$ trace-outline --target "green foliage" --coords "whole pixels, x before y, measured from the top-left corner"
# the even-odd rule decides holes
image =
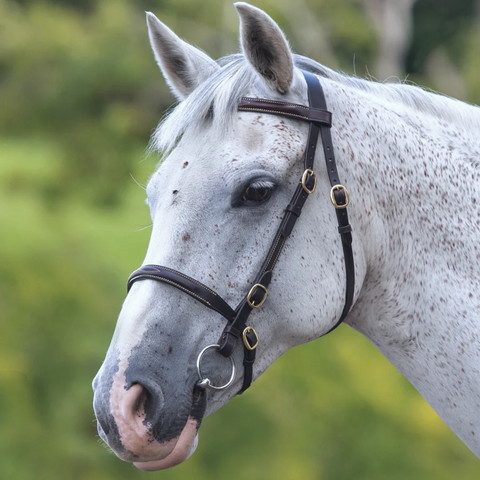
[[[480,48],[480,18],[466,31],[470,34],[467,37],[467,45],[463,57],[463,63],[462,68],[466,84],[468,97],[471,102],[480,106],[480,72],[479,68]]]
[[[474,0],[443,0],[439,2],[435,0],[421,0],[414,5],[413,16],[414,28],[412,37],[411,48],[407,60],[408,71],[416,73],[423,71],[423,67],[430,53],[440,45],[447,45],[453,52],[457,56],[462,54],[463,48],[459,47],[457,39],[462,32],[471,25],[471,19],[474,12]],[[433,10],[436,15],[431,15]]]
[[[0,478],[8,480],[85,480],[217,478],[369,480],[414,478],[442,480],[479,477],[478,461],[446,427],[399,373],[364,339],[344,326],[334,335],[288,352],[246,393],[203,422],[198,452],[182,466],[159,474],[142,473],[108,453],[98,442],[92,407],[91,382],[104,357],[124,295],[126,276],[141,263],[149,237],[149,215],[143,201],[145,195],[129,175],[144,183],[155,166],[155,158],[142,161],[148,138],[163,112],[173,101],[158,71],[148,45],[143,10],[153,10],[181,35],[216,57],[236,51],[237,24],[234,9],[225,1],[162,0],[16,1],[0,0],[0,221],[2,228],[0,255]],[[363,11],[354,0],[310,0],[303,3],[326,32],[337,66],[351,72],[354,52],[360,65],[371,62],[376,52],[376,37]],[[471,100],[480,102],[478,75],[479,37],[473,23],[463,33],[458,61]],[[293,20],[294,3],[261,0],[255,3],[278,19],[295,46],[302,34]]]
[[[166,103],[171,101],[165,89],[160,89],[160,77],[145,37],[144,17],[126,2],[100,1],[91,16],[79,15],[75,11],[41,2],[33,2],[23,9],[13,3],[2,1],[0,56],[3,73],[0,83],[0,130],[12,135],[20,135],[30,131],[54,141],[60,155],[60,167],[53,181],[55,187],[49,189],[50,201],[55,195],[61,198],[77,193],[87,200],[106,205],[118,202],[132,163],[134,150],[145,144]]]

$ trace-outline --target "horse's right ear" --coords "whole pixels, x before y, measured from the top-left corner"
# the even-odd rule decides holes
[[[183,100],[202,82],[220,68],[216,62],[203,52],[180,39],[176,34],[160,21],[154,14],[147,12],[147,22],[150,41],[156,60],[166,80],[172,91],[179,100]]]

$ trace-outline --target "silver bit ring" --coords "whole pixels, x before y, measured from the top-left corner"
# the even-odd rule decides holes
[[[198,381],[197,386],[201,388],[208,389],[216,391],[221,391],[226,389],[231,386],[235,378],[236,368],[233,356],[228,357],[231,363],[232,369],[231,377],[226,384],[222,386],[218,386],[212,385],[210,379],[203,377],[201,370],[201,360],[203,356],[208,350],[213,349],[218,349],[220,346],[217,344],[211,344],[204,348],[200,353],[197,358],[196,365],[199,378],[199,383]]]

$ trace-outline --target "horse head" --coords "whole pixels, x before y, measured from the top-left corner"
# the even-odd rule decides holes
[[[162,152],[162,161],[147,185],[147,199],[154,227],[143,265],[166,265],[177,276],[161,283],[145,274],[141,281],[133,283],[123,305],[107,356],[93,383],[95,395],[94,405],[100,436],[120,458],[147,470],[163,469],[182,462],[195,450],[201,419],[227,403],[241,389],[243,350],[237,347],[231,355],[238,372],[228,389],[216,390],[200,388],[196,360],[204,347],[217,343],[226,319],[191,295],[184,295],[185,282],[192,282],[207,291],[216,292],[230,305],[240,304],[251,287],[270,249],[280,223],[302,176],[306,142],[309,134],[309,124],[294,118],[253,111],[238,111],[238,104],[243,97],[263,98],[286,105],[309,105],[308,94],[304,76],[298,67],[302,59],[293,55],[286,39],[276,23],[262,11],[245,3],[236,3],[236,8],[240,16],[242,53],[216,61],[179,38],[152,14],[146,14],[150,40],[159,67],[179,104],[160,125],[152,139],[152,146]],[[254,311],[249,322],[254,327],[258,341],[253,379],[257,378],[286,350],[324,335],[338,322],[345,304],[345,267],[336,218],[328,194],[331,188],[328,175],[319,173],[325,169],[319,141],[317,189],[327,195],[312,195],[275,264],[265,305]],[[202,356],[202,374],[217,386],[226,383],[231,375],[231,361],[213,350]],[[358,276],[362,277],[362,258],[360,254]]]

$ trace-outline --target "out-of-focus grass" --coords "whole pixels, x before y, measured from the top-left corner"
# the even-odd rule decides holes
[[[147,209],[143,204],[144,193],[133,181],[125,193],[125,208],[111,210],[98,209],[71,201],[50,205],[43,191],[57,172],[59,161],[54,148],[42,140],[4,139],[0,142],[0,222],[2,229],[0,259],[0,292],[2,315],[2,334],[0,340],[0,407],[1,415],[0,454],[0,478],[10,479],[49,478],[82,478],[75,470],[92,470],[88,466],[96,457],[101,459],[105,452],[95,444],[96,433],[91,405],[90,383],[101,362],[111,335],[124,292],[127,272],[141,262],[148,238],[148,231],[134,232],[150,222]]]

